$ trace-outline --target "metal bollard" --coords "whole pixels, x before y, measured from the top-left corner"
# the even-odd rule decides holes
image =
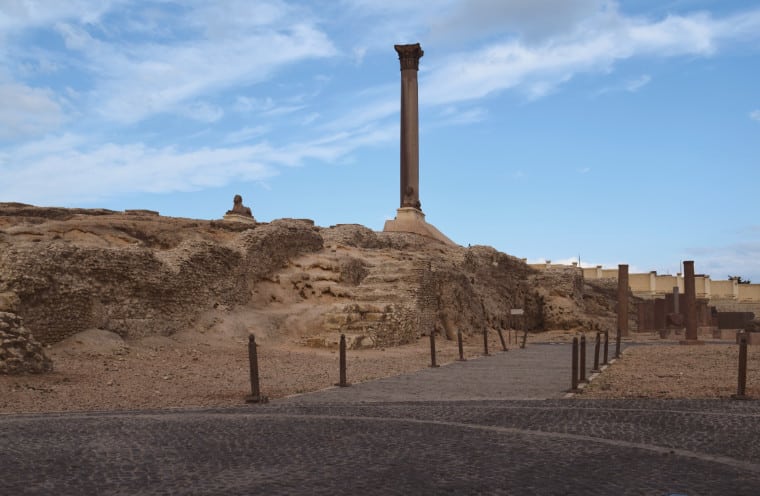
[[[594,354],[594,366],[592,370],[593,373],[597,373],[601,371],[599,367],[600,349],[601,333],[597,332],[596,336]]]
[[[504,338],[503,333],[501,328],[498,328],[497,330],[500,340],[502,347],[502,351],[508,351],[508,349]]]
[[[574,336],[572,346],[572,354],[571,387],[569,392],[578,392],[578,353],[579,345],[578,338]]]
[[[461,330],[458,330],[457,333],[458,344],[459,356],[459,361],[466,361],[466,358],[464,357],[463,342],[463,338]]]
[[[489,356],[488,341],[488,332],[487,327],[483,327],[484,347],[484,356]]]
[[[257,353],[257,347],[254,334],[249,334],[249,355],[250,375],[252,394],[244,399],[248,403],[268,403],[268,397],[261,394],[260,389]]]
[[[604,344],[604,358],[603,365],[608,365],[608,353],[609,337],[609,333],[606,329],[604,332],[605,339]]]
[[[433,328],[430,332],[430,343],[431,359],[431,363],[430,367],[435,368],[439,367],[436,362],[436,352],[435,335],[435,331]]]
[[[579,376],[579,383],[587,383],[586,376],[586,339],[585,334],[582,334],[580,340],[580,353]]]
[[[341,387],[347,387],[351,384],[347,382],[347,376],[346,353],[346,339],[344,334],[341,334],[340,340],[339,357],[339,382],[335,385]]]
[[[616,345],[615,358],[618,359],[621,357],[621,331],[619,328],[617,333],[616,340]]]
[[[740,335],[739,357],[738,372],[738,381],[737,394],[732,396],[733,399],[750,399],[746,395],[747,356],[747,339],[746,332],[742,331]]]

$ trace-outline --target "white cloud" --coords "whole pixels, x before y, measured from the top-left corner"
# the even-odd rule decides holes
[[[174,147],[152,148],[139,143],[124,145],[110,143],[88,146],[83,138],[69,135],[56,139],[49,139],[11,152],[0,164],[4,180],[0,187],[0,198],[44,204],[94,201],[123,193],[187,191],[223,185],[233,179],[254,180],[268,177],[276,173],[271,167],[259,160],[259,156],[267,147],[255,146],[224,148],[205,148],[184,152]]]
[[[292,9],[280,1],[266,2],[228,2],[223,9],[219,4],[209,8],[197,3],[176,24],[186,29],[164,37],[124,37],[113,43],[107,35],[86,25],[73,22],[58,22],[55,26],[70,51],[78,52],[93,84],[89,104],[98,110],[103,119],[131,124],[156,114],[167,112],[196,115],[202,120],[212,120],[217,112],[209,112],[207,108],[193,110],[191,102],[201,98],[208,99],[225,89],[240,85],[250,85],[267,80],[282,67],[312,58],[331,57],[337,52],[329,38],[306,17],[286,17]]]
[[[194,102],[183,105],[180,105],[177,111],[178,114],[201,122],[210,123],[216,122],[223,117],[224,113],[223,109],[221,107],[204,102]]]
[[[651,76],[647,75],[643,75],[638,78],[630,80],[625,83],[625,87],[626,91],[632,92],[636,92],[643,87],[648,84],[651,80]]]
[[[0,135],[0,140],[7,139],[16,139],[43,134],[58,127],[63,121],[63,113],[61,107],[49,90],[33,88],[21,84],[9,83],[4,84],[0,82]]]
[[[153,147],[140,143],[119,144],[115,143],[93,143],[83,136],[68,134],[27,143],[0,153],[0,197],[7,201],[19,201],[38,204],[91,202],[126,193],[161,193],[196,190],[224,185],[234,181],[250,181],[266,179],[278,173],[278,168],[302,165],[306,160],[316,160],[333,163],[343,159],[355,149],[387,142],[397,138],[398,127],[367,127],[358,131],[332,134],[315,139],[278,146],[263,142],[241,145],[234,144],[245,141],[263,129],[246,128],[227,137],[228,146],[184,150],[175,146]]]
[[[266,126],[261,125],[253,127],[245,127],[237,131],[231,133],[226,136],[224,140],[225,143],[232,144],[250,141],[267,133],[269,129]]]
[[[538,98],[547,94],[579,73],[604,72],[611,70],[616,62],[642,56],[658,57],[681,56],[710,56],[715,52],[718,42],[730,38],[731,32],[724,21],[716,21],[705,13],[686,16],[669,16],[659,21],[624,16],[611,7],[601,10],[577,26],[571,33],[530,45],[518,39],[492,42],[486,46],[475,50],[456,53],[430,68],[429,73],[424,75],[424,83],[427,89],[421,96],[426,103],[442,104],[483,98],[506,89],[518,89],[531,98]],[[760,15],[751,14],[744,24],[754,26],[760,33]],[[649,81],[645,76],[630,87],[634,91]]]
[[[477,107],[464,110],[461,110],[455,106],[450,106],[443,109],[439,114],[439,116],[434,122],[435,126],[456,125],[465,125],[483,121],[486,117],[488,113],[486,109],[482,107]]]
[[[75,19],[80,22],[89,24],[96,23],[102,15],[119,2],[107,0],[70,0],[62,1],[40,0],[4,0],[0,5],[0,31],[15,29],[21,29],[43,25],[52,24],[61,20]]]
[[[698,273],[704,273],[710,275],[713,279],[724,280],[730,275],[740,276],[744,279],[748,279],[755,283],[760,283],[760,239],[752,238],[745,241],[717,247],[703,247],[691,249],[683,259],[691,259],[695,261],[695,268]]]
[[[758,110],[751,111],[749,115],[751,119],[758,121],[760,121],[760,109],[756,109]]]
[[[432,22],[431,36],[435,39],[461,40],[471,38],[482,38],[498,33],[508,33],[517,34],[525,41],[536,41],[571,30],[577,24],[584,19],[596,13],[610,3],[603,0],[471,0],[456,2],[451,9],[445,10]]]

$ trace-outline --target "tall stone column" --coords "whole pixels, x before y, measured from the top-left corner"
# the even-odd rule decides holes
[[[418,106],[418,81],[417,76],[420,59],[424,53],[419,43],[407,45],[393,45],[398,54],[401,68],[401,105],[400,128],[400,164],[401,168],[400,193],[400,208],[413,208],[421,210],[421,204],[419,198],[419,129]]]
[[[425,219],[425,215],[421,210],[419,195],[419,130],[418,107],[418,86],[417,75],[420,59],[424,52],[418,44],[394,45],[399,58],[401,69],[401,103],[400,126],[400,205],[394,219],[385,221],[384,232],[398,232],[415,233],[451,246],[458,246]]]
[[[694,265],[694,261],[684,261],[684,275],[685,309],[683,309],[685,314],[685,321],[686,329],[685,342],[693,342],[698,340],[697,327],[696,300],[696,291]]]
[[[619,264],[618,271],[618,305],[617,320],[618,332],[621,336],[626,337],[629,335],[628,322],[628,291],[629,285],[628,268],[628,264]]]

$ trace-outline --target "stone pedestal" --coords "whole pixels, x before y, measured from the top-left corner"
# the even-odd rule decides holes
[[[395,219],[386,221],[384,227],[384,232],[402,232],[415,233],[438,241],[450,246],[458,246],[454,242],[447,237],[432,225],[425,221],[425,216],[419,209],[408,207],[402,207],[397,210],[397,214]]]
[[[223,220],[232,222],[249,223],[253,225],[257,224],[257,221],[251,216],[235,214],[236,213],[228,213],[223,216]]]

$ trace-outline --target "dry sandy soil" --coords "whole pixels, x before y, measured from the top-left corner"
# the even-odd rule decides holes
[[[92,330],[78,334],[47,349],[56,370],[48,375],[0,376],[0,413],[93,410],[122,410],[202,406],[239,406],[250,389],[246,334],[234,333],[223,334],[189,331],[168,337],[150,337],[127,343],[112,332]],[[650,336],[637,336],[637,341],[654,342],[658,345],[630,347],[621,358],[590,384],[578,398],[665,397],[713,398],[727,397],[736,392],[736,370],[738,346],[729,344],[686,346],[663,343]],[[263,337],[258,345],[262,392],[273,398],[331,387],[338,379],[338,355],[336,349],[308,347],[294,337],[271,338]],[[352,350],[348,353],[348,380],[354,383],[418,370],[429,366],[429,340],[423,337],[418,342],[397,348]],[[760,348],[749,347],[748,394],[760,399]],[[438,338],[438,363],[451,362],[458,357],[456,343]],[[528,342],[545,341],[561,342],[570,340],[574,334],[567,332],[550,332],[531,336]],[[468,356],[482,354],[482,340],[474,335],[466,342],[465,351]],[[498,349],[498,337],[492,332],[491,349]]]

